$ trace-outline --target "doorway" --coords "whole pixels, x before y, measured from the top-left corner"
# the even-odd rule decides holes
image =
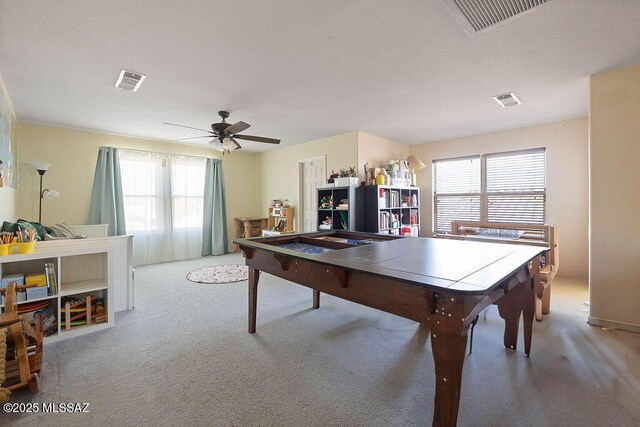
[[[317,211],[318,205],[316,189],[325,185],[326,175],[326,156],[320,156],[299,161],[299,196],[300,204],[299,225],[298,230],[305,232],[316,231],[318,226],[317,222],[318,218]]]

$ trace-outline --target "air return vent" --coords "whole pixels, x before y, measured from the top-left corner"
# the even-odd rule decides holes
[[[512,107],[521,104],[521,102],[514,93],[506,93],[504,94],[498,95],[492,98],[497,102],[497,103],[503,107]]]
[[[472,35],[497,25],[505,21],[516,17],[531,10],[536,7],[548,2],[550,0],[442,0],[442,1],[463,27],[468,34]]]
[[[139,74],[129,71],[121,70],[120,74],[114,86],[126,90],[130,90],[136,92],[146,77],[147,76]]]

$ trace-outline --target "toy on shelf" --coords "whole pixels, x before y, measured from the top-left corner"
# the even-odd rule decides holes
[[[57,320],[53,312],[52,300],[44,300],[31,303],[25,303],[18,306],[18,314],[25,316],[29,319],[32,326],[36,326],[38,317],[41,317],[42,326],[42,330],[45,337],[57,334]]]
[[[70,298],[63,298],[62,303],[64,308],[61,312],[61,316],[60,325],[67,331],[78,326],[87,326],[96,323],[103,323],[107,321],[107,315],[105,310],[103,298],[98,298],[88,295],[84,299]]]
[[[319,209],[333,209],[333,200],[331,196],[327,195],[325,196],[323,196],[320,202],[320,206]]]

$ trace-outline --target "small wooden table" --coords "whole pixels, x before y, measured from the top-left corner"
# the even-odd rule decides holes
[[[234,218],[236,225],[237,239],[244,238],[256,237],[261,236],[261,230],[267,228],[267,222],[268,218],[264,217],[240,217]]]

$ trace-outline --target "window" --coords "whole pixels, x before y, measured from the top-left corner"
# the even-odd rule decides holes
[[[157,202],[156,165],[144,158],[136,156],[132,156],[122,153],[120,163],[122,180],[123,200],[125,210],[126,224],[127,230],[131,232],[140,231],[151,231],[157,229]]]
[[[450,233],[451,221],[456,220],[503,223],[520,223],[543,224],[545,220],[546,187],[545,178],[545,148],[531,150],[483,155],[433,161],[433,212],[434,232],[439,233]]]
[[[206,158],[182,156],[122,149],[120,153],[120,165],[126,228],[134,237],[134,264],[145,264],[198,257],[202,251],[202,244]]]
[[[173,224],[173,228],[202,228],[203,224],[205,172],[206,163],[200,159],[182,158],[172,158],[171,177]]]

